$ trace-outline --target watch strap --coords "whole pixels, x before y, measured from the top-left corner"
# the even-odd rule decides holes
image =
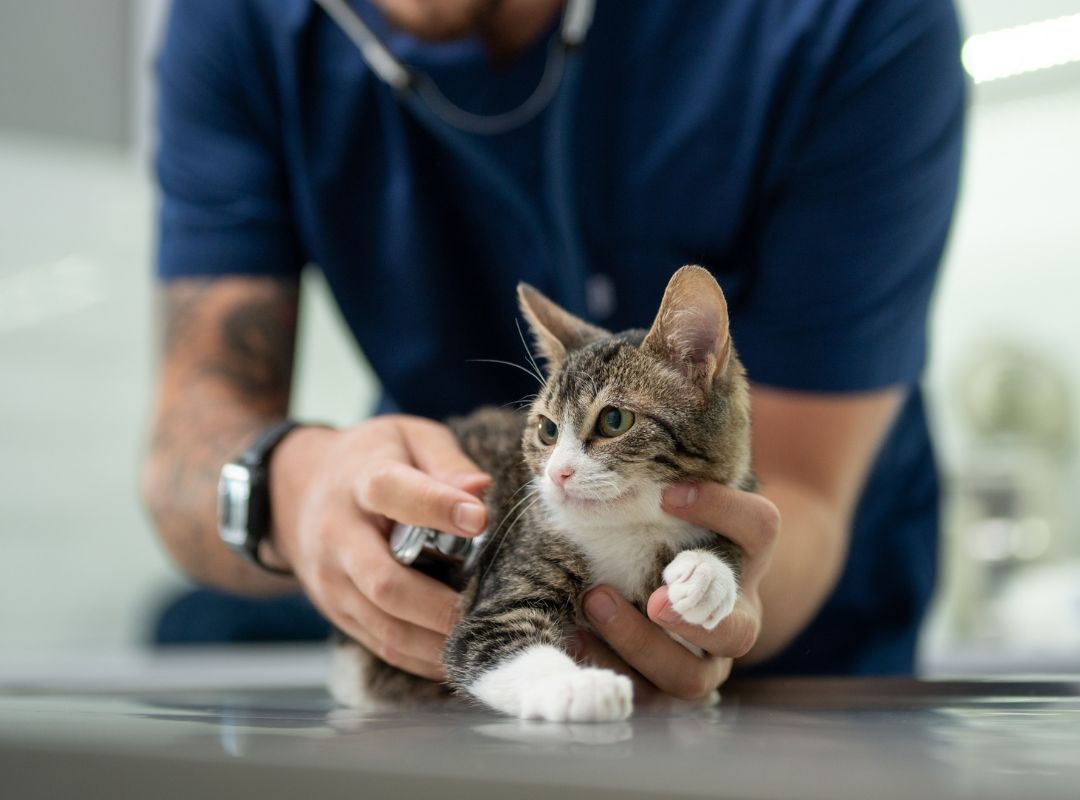
[[[272,524],[269,491],[269,463],[272,452],[288,434],[302,424],[293,420],[285,419],[271,425],[262,431],[248,447],[235,461],[251,471],[261,473],[261,489],[264,494],[259,500],[261,508],[248,521],[247,536],[241,549],[249,560],[265,571],[278,575],[289,576],[293,574],[290,570],[281,569],[265,563],[260,557],[259,553],[261,542],[269,535]],[[255,511],[254,506],[249,506],[250,511]]]
[[[245,466],[267,468],[269,457],[273,450],[288,433],[299,427],[300,423],[293,420],[286,419],[278,422],[263,430],[252,443],[236,460]]]

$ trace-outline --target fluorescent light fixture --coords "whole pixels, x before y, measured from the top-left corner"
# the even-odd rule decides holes
[[[1080,13],[971,36],[962,47],[962,63],[977,84],[1080,61]]]

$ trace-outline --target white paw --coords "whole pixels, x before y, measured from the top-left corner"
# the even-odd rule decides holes
[[[367,673],[371,663],[371,656],[355,642],[347,641],[332,644],[330,671],[327,687],[332,697],[338,704],[354,708],[372,707],[378,704],[367,688],[368,684]]]
[[[692,550],[679,553],[663,571],[663,578],[668,587],[668,594],[671,606],[686,622],[711,630],[732,612],[737,598],[737,581],[731,568],[717,556],[705,551]]]
[[[579,668],[574,671],[557,673],[541,679],[534,685],[523,689],[519,715],[522,719],[539,719],[554,722],[606,722],[623,720],[630,716],[632,708],[632,685],[630,679],[606,669]]]
[[[556,722],[595,722],[624,720],[630,715],[632,708],[632,685],[629,679],[609,670],[579,667],[565,652],[548,645],[533,645],[482,674],[469,689],[470,694],[491,708],[524,719],[538,719]]]

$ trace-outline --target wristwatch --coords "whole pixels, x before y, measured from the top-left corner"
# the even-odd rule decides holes
[[[242,454],[222,467],[218,487],[218,529],[220,538],[229,549],[246,558],[268,572],[291,576],[289,572],[266,564],[259,559],[259,545],[269,535],[271,528],[271,507],[269,493],[269,460],[274,449],[299,423],[285,419],[265,429]]]

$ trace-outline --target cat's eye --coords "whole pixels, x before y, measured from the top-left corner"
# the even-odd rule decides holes
[[[541,416],[538,423],[538,435],[540,440],[546,445],[553,445],[556,441],[558,437],[558,427],[553,421],[546,417]]]
[[[597,432],[603,436],[610,438],[618,436],[626,432],[633,425],[635,418],[633,412],[612,406],[608,406],[601,410],[597,423]]]

